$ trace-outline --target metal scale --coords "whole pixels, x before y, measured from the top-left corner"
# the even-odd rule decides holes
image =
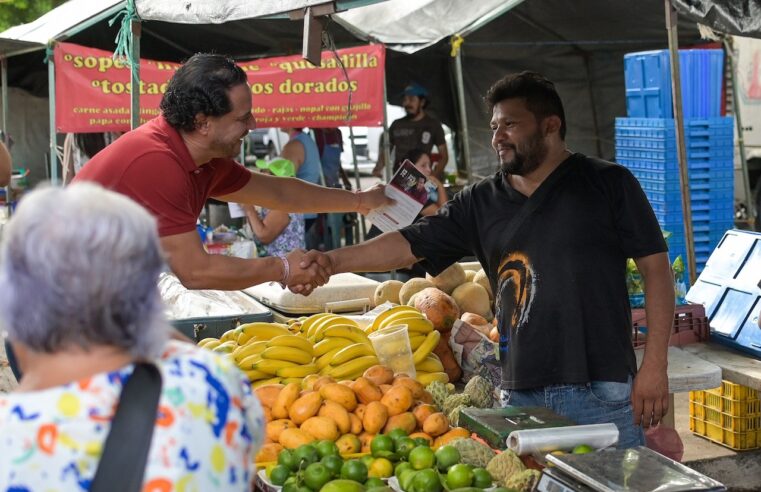
[[[727,491],[726,486],[683,465],[647,448],[641,446],[632,449],[604,451],[579,455],[568,454],[558,456],[546,455],[547,462],[552,465],[545,468],[535,489],[539,492],[642,492]]]

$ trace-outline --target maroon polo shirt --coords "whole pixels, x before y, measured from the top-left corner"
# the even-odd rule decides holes
[[[93,157],[74,178],[74,182],[91,181],[131,198],[144,207],[157,219],[159,236],[170,236],[195,230],[196,221],[208,198],[222,196],[240,190],[250,180],[250,172],[232,159],[214,159],[200,166],[196,165],[178,131],[169,125],[162,115],[127,133]]]

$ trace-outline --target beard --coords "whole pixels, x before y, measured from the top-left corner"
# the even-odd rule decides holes
[[[500,161],[501,170],[508,173],[508,174],[522,176],[529,174],[538,168],[548,155],[548,149],[544,142],[542,133],[538,131],[526,141],[518,145],[512,145],[513,156],[511,160]]]
[[[220,154],[220,157],[231,158],[236,158],[239,156],[242,144],[242,140],[238,139],[232,141],[223,141],[219,140],[214,143],[214,147],[216,151]]]

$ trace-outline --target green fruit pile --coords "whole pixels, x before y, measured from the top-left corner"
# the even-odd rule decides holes
[[[279,453],[277,464],[271,465],[266,470],[267,477],[272,484],[283,487],[282,492],[393,492],[385,480],[395,477],[404,492],[477,492],[493,486],[492,475],[485,469],[462,463],[459,450],[452,445],[443,445],[434,452],[426,438],[411,439],[403,429],[395,429],[387,434],[379,434],[372,439],[370,446],[371,453],[359,459],[342,459],[335,442],[323,441],[304,445],[292,450],[284,450]],[[507,489],[492,489],[496,492],[507,492]]]

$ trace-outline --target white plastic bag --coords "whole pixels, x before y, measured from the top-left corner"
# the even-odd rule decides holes
[[[463,381],[467,381],[476,375],[480,375],[492,381],[495,385],[499,385],[501,378],[501,372],[498,357],[498,344],[493,342],[487,337],[467,323],[461,320],[456,320],[453,325],[449,342],[457,362],[463,372]]]

